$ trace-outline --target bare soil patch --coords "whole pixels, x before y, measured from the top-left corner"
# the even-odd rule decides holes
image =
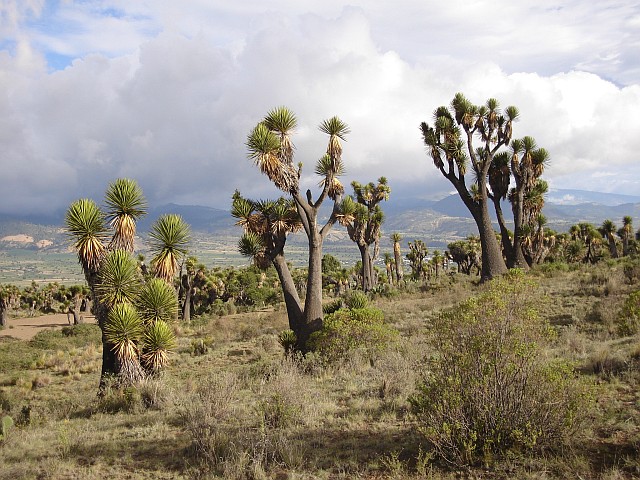
[[[8,318],[6,327],[0,331],[0,337],[9,337],[21,340],[31,340],[38,332],[49,329],[58,329],[69,325],[67,314],[49,314],[40,316],[19,318]],[[84,320],[85,323],[92,323],[95,321],[94,317],[85,315]]]

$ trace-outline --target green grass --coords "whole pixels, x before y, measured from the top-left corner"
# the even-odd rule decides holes
[[[196,320],[176,327],[179,345],[168,369],[160,380],[143,385],[138,391],[97,398],[101,353],[97,326],[84,325],[71,336],[58,332],[41,333],[30,342],[4,341],[0,343],[0,407],[17,422],[0,447],[0,479],[29,478],[376,478],[634,478],[640,474],[637,452],[640,444],[640,338],[619,336],[613,321],[627,294],[639,287],[625,282],[617,267],[597,266],[531,272],[540,286],[530,294],[558,334],[547,355],[568,359],[576,364],[576,373],[596,383],[597,412],[569,444],[534,455],[524,453],[501,459],[487,469],[481,466],[460,472],[431,457],[429,447],[418,432],[407,402],[423,369],[427,332],[436,313],[484,289],[466,276],[445,277],[430,286],[410,285],[406,292],[375,299],[373,304],[385,312],[385,320],[400,332],[399,343],[373,358],[355,351],[332,367],[311,354],[300,363],[284,359],[277,335],[288,326],[284,308]],[[202,341],[207,350],[195,351],[193,345]]]

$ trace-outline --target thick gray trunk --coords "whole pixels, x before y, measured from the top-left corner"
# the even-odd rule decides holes
[[[374,276],[373,263],[369,251],[369,245],[358,245],[359,250],[361,255],[362,269],[362,285],[363,291],[368,292],[373,289],[375,285]]]
[[[481,280],[484,282],[505,274],[508,270],[505,262],[492,225],[486,202],[484,202],[479,205],[471,212],[478,227],[481,245],[482,253]]]
[[[305,301],[303,322],[300,335],[298,338],[298,347],[303,351],[307,350],[306,345],[308,338],[312,333],[321,329],[323,317],[322,302],[322,271],[321,267],[322,251],[322,238],[318,233],[314,233],[309,240],[309,254],[308,277]]]
[[[296,333],[296,337],[301,333],[303,321],[303,313],[300,300],[296,286],[285,259],[284,255],[280,254],[273,259],[273,263],[279,278],[282,287],[284,299],[288,317],[289,324],[289,328]]]
[[[5,327],[7,324],[7,309],[1,301],[0,303],[0,327]]]

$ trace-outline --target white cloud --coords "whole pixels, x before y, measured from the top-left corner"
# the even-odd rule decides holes
[[[297,159],[305,164],[305,180],[312,187],[314,163],[324,150],[326,141],[316,127],[325,118],[337,114],[352,127],[344,152],[349,180],[370,181],[383,174],[389,178],[393,196],[416,190],[430,196],[451,188],[433,167],[422,146],[417,125],[430,120],[433,110],[461,91],[477,104],[492,96],[519,107],[522,117],[514,136],[531,135],[552,154],[547,176],[553,186],[635,193],[640,175],[636,155],[640,148],[640,87],[633,76],[638,64],[610,29],[633,23],[633,8],[621,4],[613,9],[567,1],[560,10],[549,13],[550,4],[503,3],[499,22],[490,23],[485,2],[465,2],[465,15],[460,15],[461,3],[399,2],[391,8],[376,6],[342,8],[341,2],[325,2],[312,13],[300,2],[271,2],[269,11],[254,1],[223,7],[213,2],[153,2],[153,8],[137,2],[66,2],[53,14],[69,31],[39,30],[23,19],[37,17],[42,9],[20,10],[12,31],[20,46],[0,53],[0,145],[5,153],[0,159],[0,168],[8,174],[8,200],[0,203],[0,211],[59,209],[78,196],[100,195],[109,180],[121,175],[138,178],[151,202],[185,201],[227,207],[235,187],[254,198],[278,194],[246,159],[244,144],[247,132],[270,108],[284,103],[298,113]],[[47,73],[45,47],[77,58],[66,69]],[[627,26],[622,36],[632,44],[635,30]],[[579,63],[601,75],[572,70]],[[586,21],[595,10],[602,21]],[[585,36],[587,22],[592,26],[591,35]]]

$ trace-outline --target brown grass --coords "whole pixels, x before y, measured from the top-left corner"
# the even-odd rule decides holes
[[[412,285],[409,292],[375,300],[388,322],[402,333],[399,345],[372,359],[353,352],[338,365],[325,365],[312,355],[300,360],[284,359],[276,334],[288,327],[283,309],[200,319],[179,326],[179,348],[162,380],[147,383],[134,392],[100,401],[96,398],[101,352],[89,338],[83,346],[78,338],[47,337],[45,341],[0,343],[0,360],[7,359],[0,373],[0,408],[13,417],[17,425],[0,445],[0,479],[29,478],[280,478],[580,478],[625,479],[640,475],[637,450],[640,445],[640,340],[636,337],[619,337],[610,329],[613,316],[629,292],[639,287],[608,273],[606,265],[535,275],[540,285],[535,294],[541,314],[553,324],[558,337],[549,355],[573,360],[579,373],[597,382],[598,417],[569,450],[548,451],[541,457],[519,456],[502,460],[488,471],[482,468],[458,473],[435,459],[417,431],[406,400],[414,391],[426,350],[424,338],[436,313],[483,289],[465,276],[444,277],[428,286]],[[193,352],[193,341],[206,343],[207,351]]]

